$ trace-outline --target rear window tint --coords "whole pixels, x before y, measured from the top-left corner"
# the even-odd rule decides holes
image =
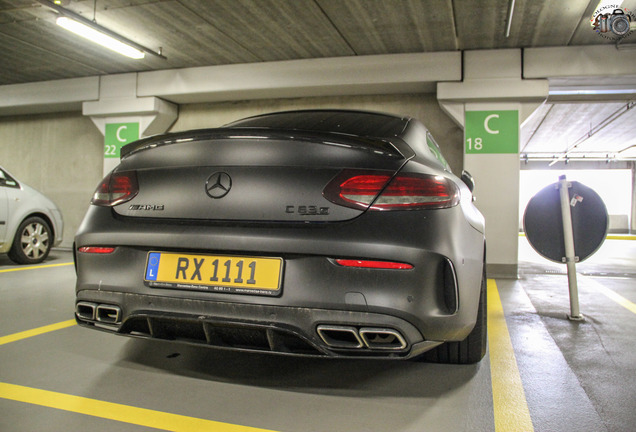
[[[444,167],[447,171],[451,172],[450,166],[443,156],[440,149],[438,145],[434,140],[430,133],[427,133],[427,143],[429,148],[436,158]]]
[[[409,119],[380,114],[360,112],[328,111],[306,111],[299,112],[275,113],[246,119],[231,123],[226,127],[249,128],[265,128],[287,130],[296,130],[337,133],[366,137],[386,138],[398,136],[403,131]]]

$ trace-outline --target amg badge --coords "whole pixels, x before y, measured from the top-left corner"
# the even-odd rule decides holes
[[[164,209],[164,205],[140,205],[134,204],[136,205],[131,205],[129,206],[129,210],[136,211],[163,211]]]

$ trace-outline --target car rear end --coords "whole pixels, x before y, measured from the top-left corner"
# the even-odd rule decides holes
[[[132,336],[199,343],[217,347],[304,355],[411,358],[448,340],[463,340],[475,324],[483,259],[483,235],[467,221],[461,187],[449,173],[430,165],[415,162],[412,150],[396,136],[389,140],[336,134],[237,127],[174,135],[142,141],[127,148],[121,164],[98,188],[76,238],[76,260],[78,272],[76,315],[81,325]]]

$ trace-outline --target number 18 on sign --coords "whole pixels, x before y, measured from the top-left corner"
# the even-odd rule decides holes
[[[514,153],[518,153],[519,129],[519,122],[518,111],[513,110],[498,111],[466,111],[465,116],[465,154],[493,154]]]

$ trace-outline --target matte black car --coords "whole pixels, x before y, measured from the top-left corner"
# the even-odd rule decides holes
[[[483,218],[473,204],[471,176],[455,177],[423,123],[411,118],[356,111],[317,110],[267,114],[238,121],[221,128],[174,133],[143,139],[122,148],[121,164],[99,184],[76,238],[76,319],[80,325],[129,336],[197,343],[221,348],[331,357],[420,358],[449,363],[479,362],[486,350],[485,236]]]

